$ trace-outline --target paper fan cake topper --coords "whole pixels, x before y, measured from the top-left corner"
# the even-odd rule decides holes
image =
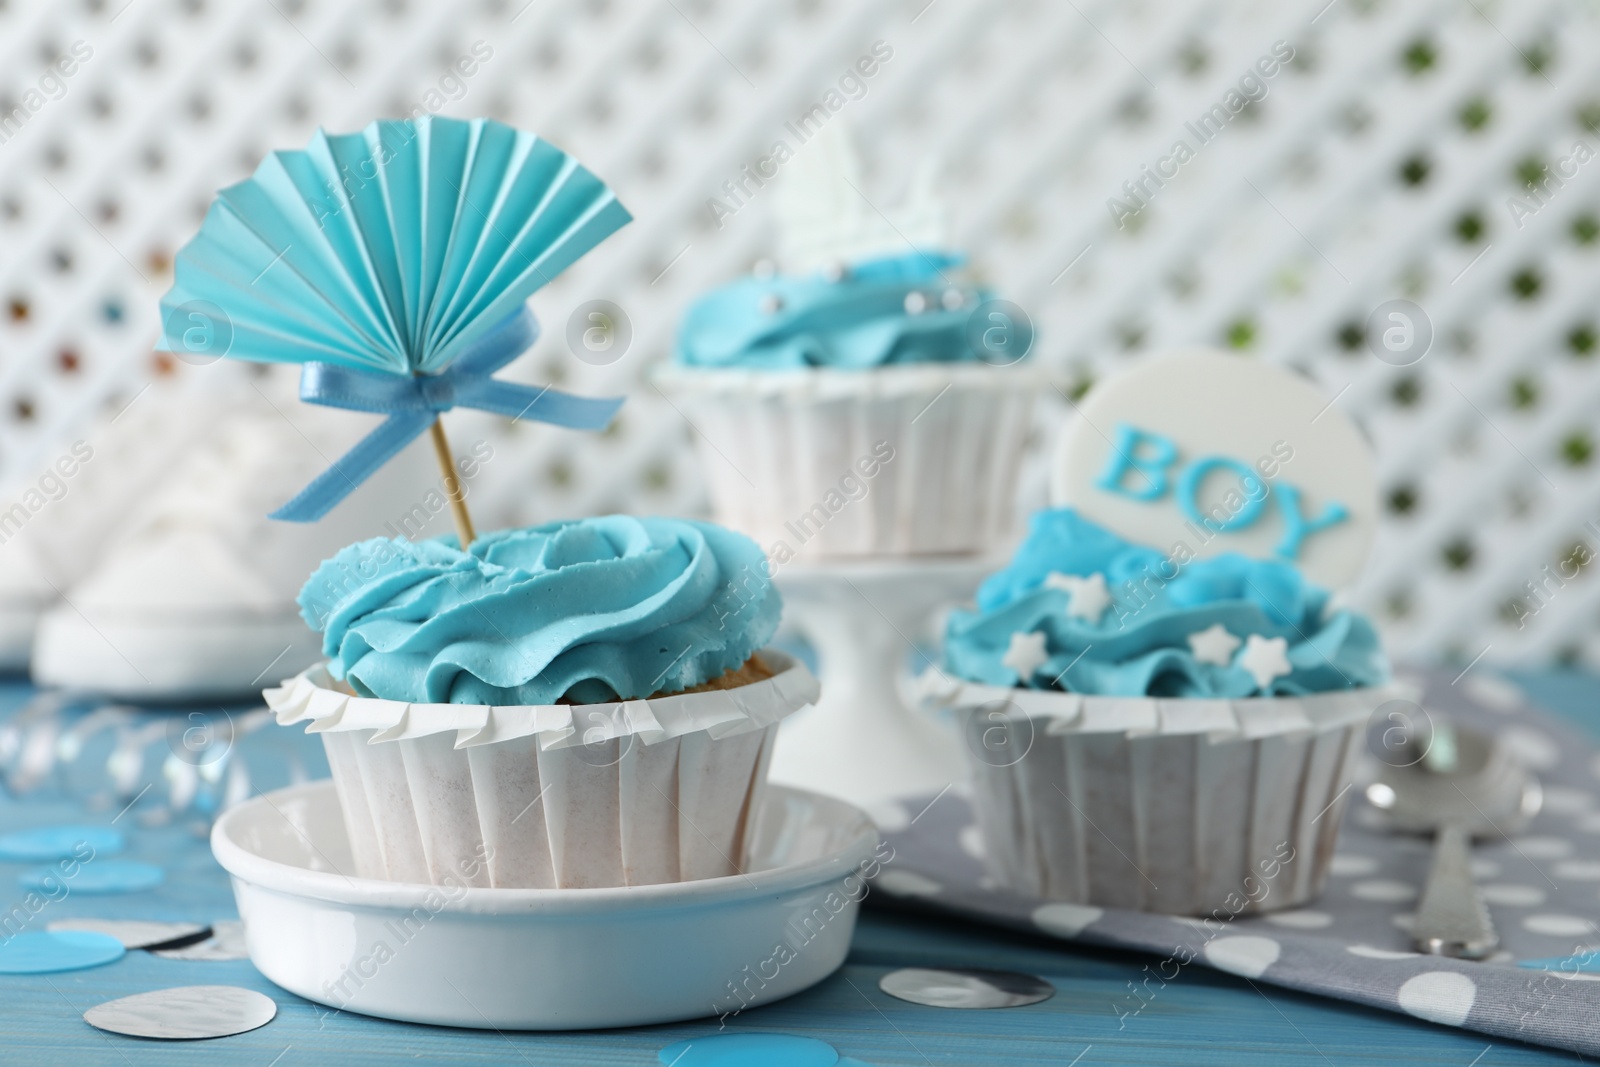
[[[458,405],[580,429],[604,429],[622,400],[592,399],[496,380],[491,376],[534,343],[539,329],[525,302],[531,294],[632,218],[609,188],[562,150],[535,136],[488,119],[425,118],[374,122],[358,134],[317,134],[305,150],[273,152],[245,182],[220,190],[197,235],[177,254],[174,285],[162,300],[163,332],[157,350],[214,357],[303,364],[300,392],[303,401],[388,416],[384,422],[271,517],[300,522],[317,520],[422,432],[431,428],[464,546],[473,536],[438,415]]]

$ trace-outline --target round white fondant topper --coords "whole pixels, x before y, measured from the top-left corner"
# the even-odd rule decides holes
[[[1372,452],[1353,422],[1317,386],[1284,370],[1251,359],[1208,349],[1189,349],[1147,362],[1092,387],[1062,438],[1052,477],[1052,499],[1131,541],[1168,552],[1177,564],[1230,551],[1258,558],[1276,558],[1295,564],[1312,581],[1329,589],[1349,585],[1358,574],[1369,550],[1377,517],[1376,477]]]

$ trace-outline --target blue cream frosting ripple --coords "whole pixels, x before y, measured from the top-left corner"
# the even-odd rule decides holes
[[[1009,565],[986,580],[978,591],[975,610],[959,610],[948,618],[944,640],[945,669],[957,677],[992,685],[1066,690],[1098,695],[1231,698],[1304,694],[1377,685],[1388,679],[1388,666],[1372,624],[1363,616],[1334,606],[1330,593],[1307,582],[1291,564],[1228,554],[1176,563],[1152,548],[1132,544],[1066,508],[1035,513],[1028,534]],[[1282,643],[1289,670],[1261,684],[1240,653],[1253,636]],[[1073,595],[1064,585],[1099,574],[1111,599],[1098,618],[1068,611]],[[1227,664],[1198,660],[1189,638],[1220,624],[1239,643]],[[1025,678],[1005,663],[1016,635],[1042,634],[1045,659]]]
[[[304,619],[323,636],[330,671],[362,695],[422,703],[526,705],[630,699],[694,687],[739,666],[769,641],[777,627],[782,603],[768,576],[766,557],[752,539],[712,524],[681,519],[608,516],[484,534],[463,552],[452,538],[420,542],[379,538],[350,545],[315,570],[298,597]]]
[[[941,253],[916,253],[858,263],[835,276],[821,274],[740,279],[708,294],[692,305],[681,324],[675,351],[676,360],[687,367],[773,370],[815,367],[862,369],[909,363],[978,362],[982,356],[968,340],[967,327],[973,310],[992,295],[986,290],[950,285],[945,272],[961,265],[964,257]]]

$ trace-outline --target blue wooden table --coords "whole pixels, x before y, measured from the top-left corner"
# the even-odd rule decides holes
[[[1149,960],[1142,956],[1080,948],[959,923],[867,910],[845,968],[823,984],[793,999],[737,1016],[729,1028],[819,1037],[860,1062],[887,1065],[1135,1064],[1300,1065],[1420,1063],[1472,1067],[1583,1062],[1574,1055],[1503,1043],[1402,1017],[1287,992],[1194,967],[1121,1029],[1112,1005]],[[428,1063],[563,1065],[650,1065],[665,1045],[716,1031],[715,1020],[622,1031],[551,1034],[498,1033],[413,1026],[333,1012],[274,988],[246,962],[177,961],[135,951],[109,967],[43,976],[0,976],[0,1064],[255,1065],[262,1067]],[[128,819],[129,858],[157,863],[167,870],[167,883],[156,890],[116,897],[69,896],[42,911],[32,927],[74,916],[210,920],[234,916],[231,893],[196,827],[183,822],[152,828]],[[100,1033],[80,1020],[84,1009],[107,999],[163,987],[192,984],[236,984],[265,992],[280,1004],[277,1020],[250,1034],[194,1043],[151,1042]],[[1057,987],[1057,996],[1037,1006],[996,1011],[933,1009],[895,1000],[877,989],[886,971],[911,965],[1003,968],[1042,975]],[[0,827],[110,821],[114,811],[89,815],[75,798],[40,794],[0,800]],[[1570,675],[1530,675],[1517,678],[1540,702],[1580,719],[1600,700],[1600,680]],[[0,864],[0,903],[21,892],[15,879],[24,865]],[[15,708],[20,691],[12,687],[0,707]]]

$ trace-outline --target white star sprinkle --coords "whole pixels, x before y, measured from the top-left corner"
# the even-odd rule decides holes
[[[1011,669],[1017,673],[1019,682],[1026,682],[1030,680],[1037,669],[1050,658],[1046,648],[1046,634],[1042,632],[1013,632],[1010,637],[1009,647],[1002,659],[1002,665]]]
[[[1206,629],[1190,634],[1187,639],[1196,662],[1225,666],[1231,663],[1233,655],[1242,643],[1240,639],[1227,630],[1221,623],[1217,623]]]
[[[1245,669],[1253,676],[1258,688],[1265,690],[1275,678],[1290,674],[1293,669],[1287,658],[1287,641],[1284,637],[1265,638],[1257,634],[1250,634],[1247,638],[1244,649],[1238,658],[1237,665]]]
[[[1082,618],[1097,625],[1112,601],[1103,574],[1098,572],[1083,577],[1052,571],[1047,576],[1044,583],[1045,588],[1063,591],[1069,593],[1068,615]]]

